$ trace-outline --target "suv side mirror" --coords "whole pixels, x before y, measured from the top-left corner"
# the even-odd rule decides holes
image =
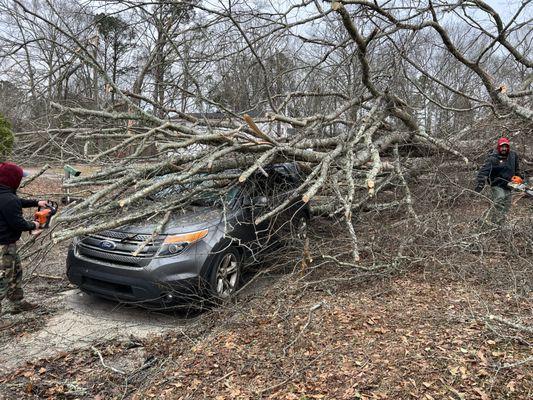
[[[268,204],[268,197],[264,196],[257,196],[252,198],[247,196],[243,199],[242,204],[242,206],[247,207],[266,207]]]
[[[260,207],[266,207],[268,204],[268,198],[265,196],[257,196],[252,199],[252,202],[253,206]]]

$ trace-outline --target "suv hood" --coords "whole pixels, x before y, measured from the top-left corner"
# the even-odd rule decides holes
[[[221,221],[223,214],[222,210],[216,208],[204,207],[197,207],[183,212],[177,211],[173,214],[165,226],[164,230],[159,234],[174,234],[191,232],[207,228],[217,224]],[[143,221],[113,229],[116,231],[140,234],[152,234],[154,230],[160,222],[161,218],[145,221]]]

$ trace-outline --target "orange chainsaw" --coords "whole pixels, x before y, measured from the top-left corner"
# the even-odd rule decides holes
[[[40,224],[40,229],[45,229],[49,227],[52,217],[57,213],[58,209],[58,204],[53,201],[48,201],[46,206],[42,207],[40,205],[34,215],[34,220]]]
[[[512,189],[520,192],[524,192],[527,196],[533,197],[533,187],[529,187],[524,183],[522,178],[518,176],[513,176],[511,180],[512,181],[507,184],[508,187]]]

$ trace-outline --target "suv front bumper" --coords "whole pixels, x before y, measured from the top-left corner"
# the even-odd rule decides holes
[[[70,281],[86,292],[112,300],[142,305],[156,304],[165,306],[177,303],[198,301],[206,287],[206,280],[201,274],[202,268],[206,262],[209,252],[207,248],[198,250],[193,253],[188,251],[172,257],[158,258],[153,258],[146,267],[129,267],[121,265],[116,265],[100,260],[87,258],[76,253],[72,245],[68,250],[67,263],[67,275]]]

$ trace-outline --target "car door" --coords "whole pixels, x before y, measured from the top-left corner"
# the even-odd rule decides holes
[[[289,197],[293,196],[298,184],[292,173],[284,163],[275,167],[271,173],[270,190],[271,194],[270,203],[272,207],[277,207],[286,201]],[[301,206],[299,198],[295,198],[282,210],[270,219],[269,226],[271,233],[277,240],[285,240],[291,235],[292,229],[292,223],[297,220],[297,217],[301,211]]]
[[[271,240],[271,236],[270,227],[271,219],[269,218],[259,223],[256,223],[257,219],[264,216],[266,214],[272,209],[271,198],[272,195],[270,182],[271,176],[267,176],[261,173],[256,173],[250,181],[249,190],[249,212],[250,222],[252,223],[256,245],[255,251],[262,252]]]
[[[239,245],[247,249],[251,254],[256,254],[262,251],[263,247],[268,241],[268,220],[256,225],[255,220],[267,212],[268,202],[265,189],[267,186],[267,181],[268,177],[257,174],[254,174],[241,186],[239,194],[233,205],[234,209],[233,218],[231,218],[226,229],[228,236],[239,243]]]

